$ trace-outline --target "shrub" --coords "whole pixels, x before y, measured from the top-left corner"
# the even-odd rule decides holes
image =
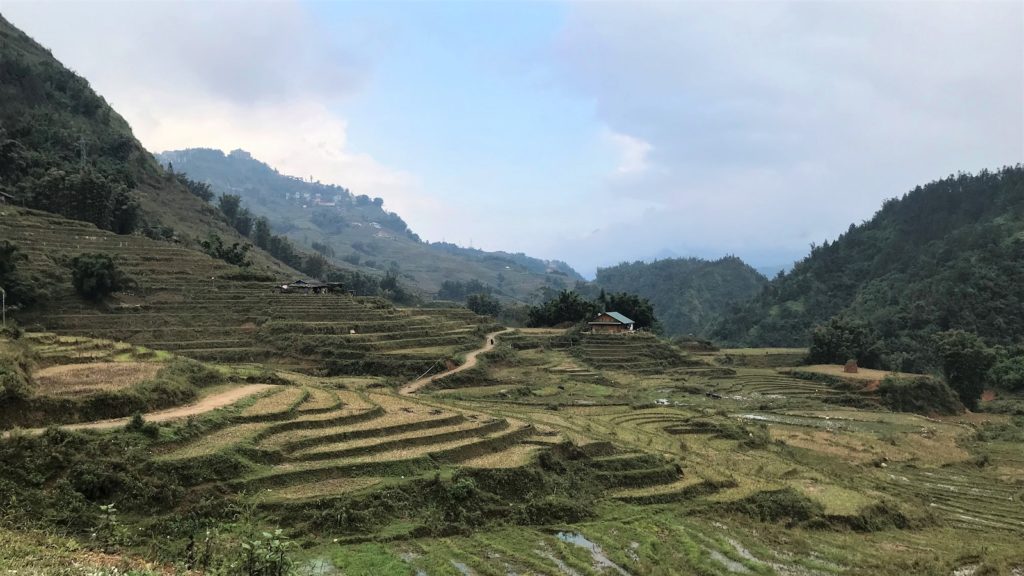
[[[999,361],[990,371],[989,378],[994,385],[1006,390],[1015,391],[1024,391],[1024,356],[1016,356]]]
[[[101,300],[114,292],[129,289],[135,284],[123,273],[119,269],[111,257],[104,254],[87,253],[79,255],[72,259],[70,263],[72,271],[72,283],[77,293],[88,300]]]
[[[995,355],[988,349],[977,335],[960,330],[951,330],[934,335],[933,339],[937,355],[947,382],[952,389],[956,391],[964,405],[971,409],[976,409],[985,386],[988,374],[995,361]]]
[[[0,399],[23,399],[30,396],[34,387],[31,375],[32,362],[27,353],[19,346],[13,343],[0,348]]]
[[[739,501],[727,504],[727,508],[733,511],[741,513],[764,522],[776,522],[785,521],[790,525],[803,523],[823,517],[824,508],[821,504],[790,487],[779,490],[759,492]]]
[[[878,391],[884,403],[891,409],[897,411],[924,414],[957,414],[963,412],[963,406],[957,396],[948,385],[941,381],[933,378],[923,378],[905,379],[894,376],[887,376],[880,385]]]
[[[157,374],[158,378],[177,380],[182,380],[191,386],[198,387],[206,387],[218,384],[224,381],[225,377],[217,370],[197,361],[185,358],[177,358],[172,361]]]

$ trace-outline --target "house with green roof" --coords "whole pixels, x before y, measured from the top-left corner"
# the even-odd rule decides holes
[[[593,332],[598,333],[617,333],[632,332],[634,329],[634,321],[623,315],[617,312],[602,312],[597,315],[594,320],[587,322]]]

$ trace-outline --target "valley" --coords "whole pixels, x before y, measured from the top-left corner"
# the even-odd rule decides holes
[[[794,93],[825,71],[782,65],[746,70],[739,55],[716,66],[658,67],[678,53],[711,57],[752,36],[757,54],[771,52],[754,21],[783,22],[786,52],[804,52],[787,6],[742,5],[721,45],[685,30],[710,6],[661,4],[649,31],[630,30],[645,3],[630,4],[628,17],[582,18],[571,10],[614,8],[613,3],[571,4],[522,39],[512,32],[556,4],[536,4],[513,17],[497,4],[324,3],[65,5],[33,21],[41,30],[82,8],[90,15],[52,38],[70,42],[85,32],[84,56],[106,54],[96,83],[112,90],[162,154],[150,154],[124,118],[80,76],[3,16],[0,26],[0,574],[15,576],[736,576],[1024,576],[1024,167],[1019,163],[943,177],[883,201],[870,219],[863,199],[842,198],[843,189],[869,196],[949,163],[861,155],[892,135],[879,108],[927,125],[927,156],[948,144],[959,167],[971,143],[953,139],[973,121],[955,94],[1012,94],[976,83],[975,61],[928,56],[928,76],[970,70],[953,88],[905,82],[965,119],[947,132],[916,117],[925,106],[874,102],[853,133],[803,133],[830,115],[816,101],[842,86],[838,115],[855,117],[857,86],[888,86],[903,68],[873,83],[843,76],[815,89],[815,106]],[[592,28],[637,50],[667,38],[680,40],[626,66],[656,76],[656,102],[618,93],[611,103],[553,81],[560,66],[536,61],[553,47],[571,61],[575,42]],[[445,215],[443,232],[503,238],[509,252],[421,239],[377,192]],[[829,72],[900,23],[887,12],[873,35],[834,34],[823,4],[814,8],[814,54],[850,49],[827,63]],[[818,206],[827,199],[845,229],[769,280],[757,270],[835,226]],[[611,75],[623,55],[582,49],[595,88],[633,89],[634,82]],[[789,70],[784,104],[746,87]],[[745,133],[750,108],[787,110],[782,128],[759,124]],[[443,75],[419,64],[437,53],[462,65],[487,64]],[[321,168],[338,182],[282,174],[272,164]],[[561,259],[528,257],[517,246],[563,251],[592,281]],[[730,81],[734,68],[742,73],[743,95],[701,94]],[[114,73],[125,54],[145,57],[119,84]],[[413,79],[402,89],[389,84],[392,59]],[[625,131],[618,122],[645,108],[658,113]],[[376,29],[371,11],[397,9],[386,27]],[[919,5],[913,14],[914,40],[932,6]],[[148,26],[120,25],[121,12],[142,19],[159,14]],[[456,82],[462,75],[484,83],[483,97]],[[636,261],[638,253],[676,255],[681,246],[692,256]],[[188,41],[147,53],[132,43]],[[837,167],[847,163],[873,172],[854,179]],[[331,41],[308,44],[322,19]],[[701,86],[671,85],[673,77],[697,78]],[[685,101],[686,114],[671,119],[674,101]],[[522,68],[531,93],[515,92]],[[884,54],[902,65],[902,44]],[[3,10],[32,15],[26,3]]]

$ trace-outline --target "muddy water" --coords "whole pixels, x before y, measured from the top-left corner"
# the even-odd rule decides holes
[[[556,537],[560,540],[580,547],[589,551],[596,567],[603,568],[609,568],[617,572],[623,576],[631,576],[628,572],[610,560],[599,546],[579,533],[573,532],[557,532]]]

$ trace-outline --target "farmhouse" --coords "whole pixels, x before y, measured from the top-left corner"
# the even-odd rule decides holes
[[[342,291],[342,284],[337,282],[333,283],[326,283],[315,281],[308,281],[299,279],[288,284],[281,285],[278,290],[283,293],[324,294]]]
[[[611,333],[632,332],[634,329],[634,321],[623,315],[617,312],[604,312],[597,315],[593,321],[587,322],[593,332],[598,333]]]

